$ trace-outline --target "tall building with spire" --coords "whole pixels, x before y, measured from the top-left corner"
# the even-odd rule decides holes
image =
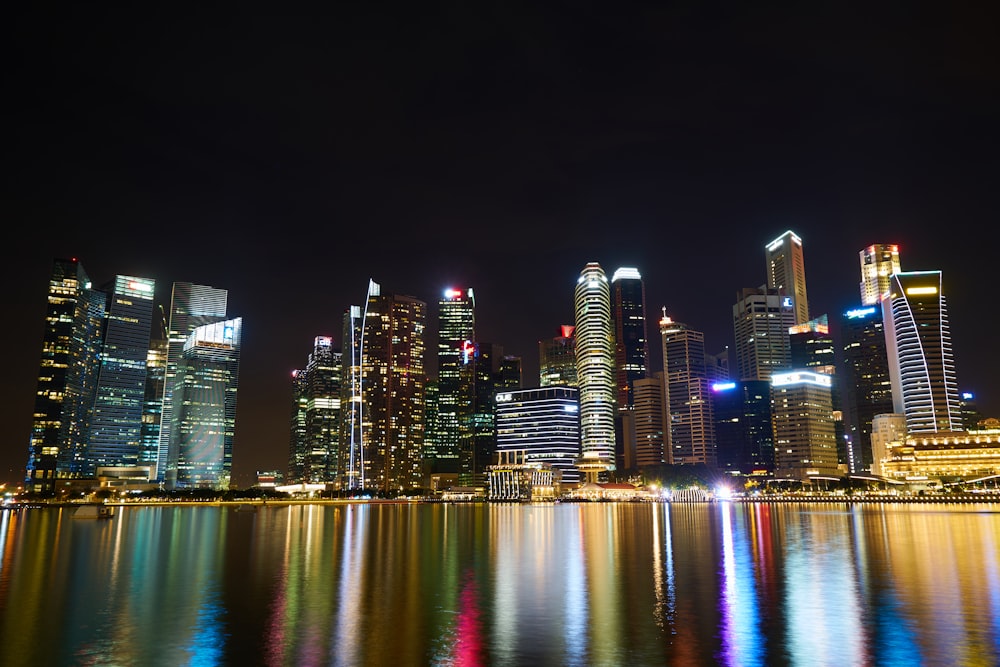
[[[143,411],[145,394],[147,357],[149,352],[154,306],[155,281],[149,279],[119,274],[105,287],[109,300],[101,350],[101,357],[86,449],[85,477],[99,474],[101,468],[137,468],[139,464]]]
[[[663,354],[667,436],[666,440],[667,462],[671,464],[704,464],[712,467],[716,466],[716,446],[709,378],[707,373],[704,334],[667,317],[665,307],[659,324]]]
[[[890,278],[890,287],[882,301],[883,317],[894,408],[893,412],[905,415],[908,435],[963,431],[962,414],[941,271],[896,272]]]
[[[767,287],[777,289],[781,295],[790,297],[795,319],[794,324],[803,324],[810,321],[802,239],[790,230],[785,232],[765,246],[767,277]]]
[[[579,390],[581,435],[581,460],[578,466],[588,481],[596,481],[605,473],[615,468],[615,415],[617,402],[614,363],[614,339],[612,327],[610,287],[605,273],[598,263],[592,262],[585,265],[578,278],[574,295],[577,382]]]
[[[435,450],[426,452],[431,473],[462,472],[460,461],[465,460],[467,469],[472,458],[473,438],[472,428],[475,376],[475,300],[472,288],[463,289],[447,288],[438,303],[438,370],[437,439]]]
[[[860,290],[862,305],[867,306],[879,303],[882,295],[886,293],[890,286],[890,276],[901,271],[899,248],[897,244],[873,244],[859,251],[861,270]]]
[[[25,479],[25,490],[37,493],[54,492],[56,477],[79,477],[83,475],[86,440],[99,369],[102,324],[108,295],[92,288],[91,281],[81,263],[75,258],[56,258],[53,263],[48,285],[47,304]]]
[[[226,317],[228,291],[223,289],[186,282],[173,282],[168,320],[166,366],[165,370],[157,471],[157,480],[169,488],[174,488],[177,476],[177,461],[179,454],[179,443],[171,440],[171,434],[179,432],[178,416],[174,394],[177,383],[178,370],[184,355],[184,349],[189,337],[198,327],[223,321]]]
[[[426,379],[424,360],[426,349],[426,303],[410,296],[382,292],[380,284],[370,281],[359,346],[360,361],[358,388],[360,392],[359,424],[361,449],[359,460],[360,488],[383,492],[396,492],[419,487],[422,479],[421,464],[424,442]]]

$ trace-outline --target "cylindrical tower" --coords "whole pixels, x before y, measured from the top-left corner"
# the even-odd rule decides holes
[[[616,403],[613,335],[612,331],[610,287],[606,275],[598,263],[590,262],[581,271],[575,290],[575,323],[577,379],[579,390],[582,456],[580,467],[590,481],[595,481],[598,471],[614,469],[615,436],[614,423]]]

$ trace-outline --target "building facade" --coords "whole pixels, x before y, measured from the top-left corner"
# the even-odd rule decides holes
[[[704,464],[711,467],[716,466],[716,445],[704,341],[704,334],[668,317],[665,312],[659,323],[663,353],[667,436],[666,441],[666,459],[669,464]]]
[[[543,387],[552,386],[577,386],[577,375],[574,331],[575,327],[571,325],[562,325],[559,336],[539,341],[539,385]]]
[[[581,452],[581,429],[579,413],[579,390],[573,387],[554,386],[501,392],[496,396],[496,432],[497,452],[503,457],[507,458],[516,456],[520,464],[549,466],[558,473],[558,478],[565,484],[574,485],[582,480],[577,465]]]
[[[743,380],[769,380],[773,372],[790,369],[790,347],[788,335],[789,328],[795,324],[795,310],[791,298],[783,295],[776,289],[762,286],[758,288],[744,288],[738,293],[733,312],[736,369],[733,378]]]
[[[830,375],[804,370],[794,370],[771,375],[771,385],[775,446],[775,477],[806,481],[819,476],[838,476],[842,473],[838,467],[836,435],[834,424],[831,391],[832,379]]]
[[[460,472],[463,459],[467,468],[473,456],[472,416],[473,412],[475,376],[475,300],[472,288],[462,289],[447,288],[438,303],[438,370],[437,441],[432,452],[428,447],[426,452],[432,472]],[[472,472],[466,468],[467,477]]]
[[[941,271],[920,271],[893,274],[890,278],[890,286],[882,303],[894,412],[906,415],[908,434],[963,431],[962,416]]]
[[[791,298],[795,320],[794,324],[803,324],[810,320],[806,283],[803,247],[801,238],[790,230],[785,232],[765,246],[766,266],[768,282],[767,287],[775,289],[782,295]]]
[[[581,431],[581,462],[579,466],[593,482],[615,467],[615,427],[616,401],[614,362],[614,338],[612,329],[610,288],[606,275],[598,263],[587,263],[581,272],[574,293],[575,331],[575,345]]]
[[[880,303],[881,298],[890,288],[890,276],[901,271],[899,248],[897,244],[873,244],[859,251],[861,273],[860,290],[862,306],[870,306]]]
[[[291,431],[287,479],[287,483],[320,483],[338,485],[343,477],[339,468],[341,427],[341,392],[342,353],[334,347],[333,337],[317,336],[304,368],[293,373],[292,387],[293,393],[293,417]]]

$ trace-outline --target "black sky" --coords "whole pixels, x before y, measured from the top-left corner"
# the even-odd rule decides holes
[[[1000,417],[1000,358],[995,348],[996,311],[990,298],[996,283],[999,81],[996,17],[976,3],[819,3],[763,8],[755,4],[649,3],[620,8],[612,3],[346,5],[322,14],[263,14],[195,9],[22,8],[6,17],[5,118],[6,315],[0,336],[10,359],[0,377],[0,474],[17,482],[26,460],[48,277],[53,257],[76,256],[98,284],[120,273],[155,278],[164,305],[173,281],[189,281],[229,289],[229,314],[245,318],[234,466],[236,484],[247,485],[257,469],[285,468],[291,370],[303,366],[315,335],[339,336],[343,311],[363,300],[370,277],[388,290],[428,301],[433,332],[438,295],[449,285],[475,288],[479,337],[525,359],[526,385],[537,379],[537,343],[572,321],[572,285],[586,262],[637,267],[645,278],[654,363],[659,357],[655,319],[662,305],[673,318],[703,330],[713,352],[732,344],[731,308],[739,289],[764,284],[764,244],[790,228],[803,238],[811,312],[835,318],[858,301],[858,251],[870,243],[899,242],[904,270],[943,270],[961,388],[977,392],[984,413]]]

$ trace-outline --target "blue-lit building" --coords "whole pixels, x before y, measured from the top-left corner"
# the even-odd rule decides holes
[[[580,473],[576,465],[581,453],[581,433],[579,413],[579,392],[575,387],[553,386],[500,392],[496,397],[496,433],[497,451],[514,457],[517,452],[518,460],[528,463],[550,464],[553,469],[558,471],[563,484],[575,484],[581,481]]]
[[[749,475],[768,475],[774,472],[774,436],[771,411],[771,382],[764,380],[744,380],[712,383],[711,391],[716,442],[717,467],[726,473]]]
[[[870,472],[873,464],[872,429],[875,415],[893,413],[893,400],[881,305],[865,305],[844,311],[840,322],[841,355],[840,376],[843,380],[842,402],[847,447],[850,455],[848,463],[852,472]]]
[[[100,468],[139,468],[142,422],[146,384],[146,366],[150,343],[154,302],[155,282],[149,279],[119,274],[105,289],[109,294],[110,300],[105,322],[100,364],[85,456],[85,476],[90,477],[100,474]],[[154,474],[149,469],[147,475]]]

